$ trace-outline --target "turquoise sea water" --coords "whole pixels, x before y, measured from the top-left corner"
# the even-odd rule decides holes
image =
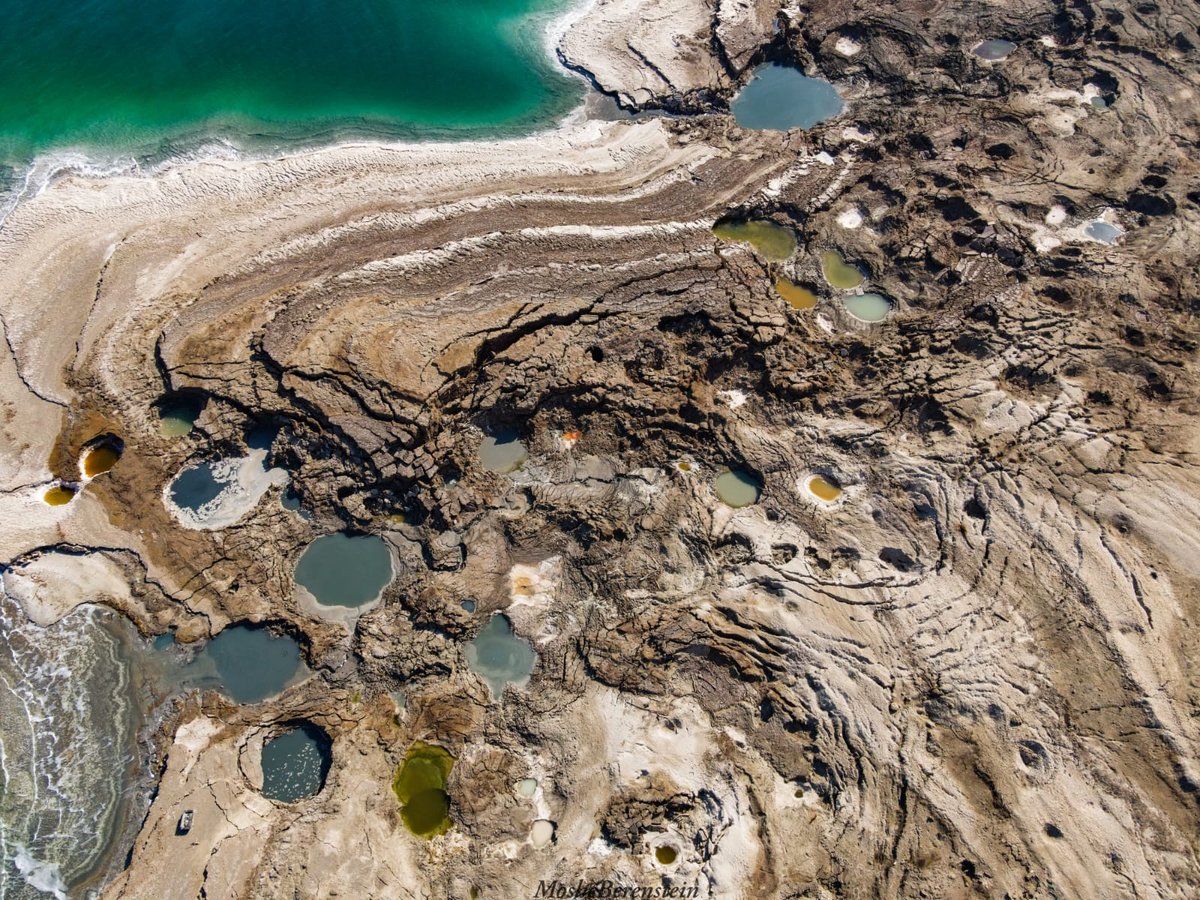
[[[352,135],[447,136],[524,131],[564,114],[580,96],[579,82],[559,69],[545,50],[542,21],[562,8],[563,0],[346,0],[336,3],[307,0],[63,0],[0,0],[0,11],[10,38],[0,59],[0,161],[17,164],[49,150],[68,147],[94,151],[151,154],[215,134],[239,146],[266,147]]]

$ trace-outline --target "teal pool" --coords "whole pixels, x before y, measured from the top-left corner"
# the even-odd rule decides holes
[[[232,469],[228,466],[222,467],[218,463],[207,462],[182,470],[169,487],[171,499],[177,506],[196,512],[219,496],[233,481]]]
[[[893,308],[892,304],[888,299],[877,293],[862,293],[842,296],[842,302],[847,312],[854,318],[867,323],[875,323],[880,322],[887,318]]]
[[[300,557],[295,570],[295,581],[311,593],[318,603],[327,606],[358,607],[376,600],[393,577],[392,558],[386,542],[376,535],[356,535],[340,532],[322,536],[313,541]]]
[[[314,796],[322,789],[331,766],[332,759],[330,738],[323,730],[308,722],[301,722],[264,743],[261,759],[263,778],[262,794],[270,799],[290,803]]]
[[[506,684],[523,685],[528,682],[537,657],[530,643],[513,632],[511,622],[508,617],[501,613],[493,616],[475,638],[466,645],[465,652],[469,668],[486,681],[495,700],[501,699]]]
[[[1086,226],[1085,231],[1086,236],[1103,243],[1110,244],[1114,244],[1118,242],[1124,232],[1121,229],[1104,221],[1097,220],[1091,222]]]
[[[299,646],[295,639],[285,634],[275,634],[265,627],[252,625],[235,625],[227,628],[213,638],[193,661],[192,665],[198,673],[211,664],[215,677],[213,687],[239,703],[258,702],[281,692],[304,669]],[[189,673],[185,668],[182,675],[185,682]],[[200,686],[210,686],[201,681]]]
[[[730,108],[738,124],[745,128],[760,130],[789,130],[795,128],[808,129],[839,114],[844,108],[844,103],[831,83],[808,77],[795,68],[774,64],[766,64],[755,69],[752,79],[732,101]]]

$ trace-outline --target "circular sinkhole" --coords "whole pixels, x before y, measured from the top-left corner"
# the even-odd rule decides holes
[[[865,282],[866,276],[861,267],[855,263],[845,260],[837,250],[828,250],[821,254],[821,271],[824,278],[831,287],[841,290],[852,290],[857,288]]]
[[[760,481],[751,474],[741,470],[731,469],[724,472],[716,478],[713,484],[716,494],[723,503],[732,508],[741,508],[756,503],[761,495],[762,485]]]
[[[830,476],[819,474],[813,474],[804,480],[804,487],[812,497],[825,504],[832,504],[837,502],[844,492],[842,487]]]
[[[508,474],[516,471],[524,465],[528,458],[528,453],[516,430],[509,427],[498,427],[485,435],[479,446],[478,453],[479,460],[484,469],[499,474]]]
[[[494,614],[473,640],[465,645],[464,652],[469,669],[482,678],[488,684],[493,700],[500,701],[503,697],[505,686],[510,683],[520,688],[529,682],[537,657],[531,643],[515,633],[510,618],[503,614]]]
[[[207,396],[200,393],[183,392],[165,395],[156,402],[155,407],[159,420],[159,429],[161,436],[168,438],[181,437],[191,433],[207,402]]]
[[[775,292],[794,309],[803,311],[813,309],[817,304],[819,299],[815,291],[801,284],[780,275],[775,282]]]
[[[554,838],[556,831],[556,824],[550,820],[544,819],[539,819],[534,821],[530,830],[530,840],[533,846],[539,849],[548,845]]]
[[[1101,220],[1096,220],[1089,223],[1084,230],[1086,237],[1098,242],[1110,245],[1116,244],[1125,233],[1120,227]]]
[[[204,645],[195,664],[211,671],[211,685],[237,703],[256,703],[278,694],[307,675],[308,671],[303,661],[299,642],[292,635],[263,624],[240,622],[226,627]]]
[[[262,795],[269,799],[285,803],[293,803],[316,795],[323,789],[332,764],[332,741],[325,730],[307,720],[285,723],[282,731],[267,740],[262,747],[261,764],[263,775]]]
[[[989,39],[978,42],[970,51],[978,58],[987,62],[996,62],[1003,61],[1017,49],[1017,44],[1004,39]]]
[[[69,504],[79,492],[78,486],[71,483],[56,483],[47,488],[42,495],[43,502],[50,506],[63,506]]]
[[[428,839],[445,833],[453,824],[449,814],[451,802],[447,789],[447,783],[456,760],[448,751],[439,746],[417,741],[408,749],[404,760],[396,770],[392,787],[401,807],[401,819],[413,835]]]
[[[744,241],[749,243],[767,260],[785,261],[794,254],[797,248],[796,233],[790,228],[768,220],[739,220],[731,218],[725,218],[716,222],[711,229],[715,237],[728,241]]]
[[[519,797],[528,799],[534,796],[538,788],[538,779],[531,777],[527,777],[516,782],[515,787],[515,791]]]
[[[746,129],[785,131],[795,128],[809,129],[841,113],[845,109],[845,104],[832,84],[822,79],[808,77],[796,68],[772,63],[757,66],[749,82],[730,102],[730,111],[739,125]]]
[[[79,461],[80,471],[85,479],[90,479],[109,471],[114,467],[124,452],[124,442],[116,436],[111,434],[105,434],[91,440],[84,446]]]
[[[877,293],[868,292],[864,293],[842,296],[842,304],[848,314],[858,321],[870,324],[882,322],[889,316],[893,309],[893,305],[886,297]]]
[[[657,846],[654,851],[655,860],[660,866],[668,867],[674,864],[678,858],[678,851],[676,847],[668,843],[664,843]]]
[[[308,591],[321,607],[361,607],[375,602],[394,578],[392,555],[387,543],[377,535],[338,532],[320,536],[309,544],[298,560],[294,573],[295,582]]]
[[[202,462],[184,469],[173,478],[169,486],[169,494],[172,502],[181,508],[199,513],[203,507],[216,499],[236,481],[236,475],[233,465],[227,460]]]

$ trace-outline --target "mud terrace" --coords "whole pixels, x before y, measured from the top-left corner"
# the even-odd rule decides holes
[[[610,122],[580,116],[552,132],[510,142],[343,146],[270,160],[187,162],[154,176],[62,177],[16,209],[0,231],[0,553],[6,588],[42,624],[84,601],[112,604],[148,633],[202,639],[237,621],[271,621],[299,638],[315,675],[271,702],[238,707],[211,692],[177,706],[151,759],[160,787],[102,889],[104,898],[526,898],[545,880],[693,887],[705,898],[1180,898],[1200,896],[1200,440],[1197,369],[1200,10],[1189,0],[971,3],[598,0],[579,12],[557,46],[560,59],[635,116]],[[314,536],[347,528],[385,537],[399,573],[378,605],[341,625],[310,616],[298,603],[291,571]],[[267,466],[285,471],[309,519],[280,506],[281,478],[225,528],[186,528],[163,505],[164,485],[189,464],[246,455],[249,430],[275,428]],[[762,61],[791,62],[837,86],[847,111],[810,132],[745,132],[727,114],[729,100]],[[297,718],[316,722],[333,738],[330,778],[316,797],[287,805],[260,796],[263,736]],[[414,740],[452,752],[450,831],[427,842],[404,829],[391,781]],[[501,609],[539,654],[530,683],[496,701],[465,662],[464,645]],[[894,309],[881,325],[856,322],[820,277],[820,254],[831,249],[856,262]],[[122,460],[61,507],[41,502],[47,484],[76,480],[80,447],[102,433],[124,441]],[[729,214],[794,228],[800,248],[780,264],[710,229]],[[514,474],[486,472],[475,455],[484,434],[502,426],[519,432],[530,459]],[[154,404],[178,394],[204,400],[194,432],[162,437]],[[735,511],[711,487],[726,466],[762,483],[760,501]],[[817,292],[815,309],[794,309],[773,290],[779,276]],[[995,36],[1018,44],[1004,62],[984,63],[968,49]],[[835,502],[816,502],[805,486],[817,474],[843,489]],[[1097,219],[1122,230],[1112,246],[1084,236]],[[174,835],[183,808],[196,811],[190,835]],[[549,844],[530,838],[536,820],[554,824]]]

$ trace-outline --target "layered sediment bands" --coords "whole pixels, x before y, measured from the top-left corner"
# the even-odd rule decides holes
[[[168,737],[163,785],[112,896],[152,896],[180,883],[213,896],[322,895],[334,883],[345,896],[515,896],[551,877],[656,884],[660,841],[679,847],[670,877],[711,897],[1187,896],[1200,890],[1195,635],[1198,589],[1195,193],[1195,9],[1008,4],[991,19],[977,9],[902,2],[884,17],[840,3],[781,13],[779,32],[731,54],[732,12],[686,3],[675,23],[706,22],[686,51],[716,111],[759,61],[795,61],[843,90],[847,113],[806,135],[745,133],[724,116],[577,125],[532,140],[494,144],[335,149],[267,162],[185,164],[153,178],[60,181],[15,212],[0,234],[0,307],[9,349],[3,365],[6,561],[23,555],[60,577],[70,548],[90,548],[144,570],[157,591],[141,625],[205,633],[238,618],[289,620],[304,636],[315,676],[254,710],[195,703]],[[282,508],[274,491],[234,525],[215,533],[184,530],[162,506],[161,489],[184,465],[244,452],[248,428],[266,422],[279,429],[269,464],[286,469],[311,521]],[[313,536],[344,528],[382,534],[395,552],[397,579],[350,630],[301,613],[290,573]],[[334,766],[320,795],[286,810],[257,795],[256,750],[274,722],[313,720],[331,736]],[[405,833],[390,778],[417,739],[452,753],[450,831],[426,844]],[[820,253],[836,247],[896,308],[884,324],[854,322],[828,290],[813,309],[795,310],[773,290],[778,277],[821,286]],[[538,654],[531,681],[494,702],[462,649],[499,610]],[[122,461],[63,508],[40,503],[49,457],[68,459],[100,432],[124,441]],[[793,227],[801,244],[788,261],[769,261],[709,230],[726,215]],[[487,472],[476,456],[484,431],[516,430],[530,457],[515,473]],[[189,437],[161,437],[155,402],[183,390],[209,398]],[[756,504],[731,510],[711,486],[726,466],[763,485]],[[671,92],[592,72],[628,103],[664,107]],[[677,89],[676,43],[630,40]],[[1081,226],[1108,209],[1125,231],[1113,247],[1084,239]],[[168,854],[180,810],[198,810],[185,866]],[[968,49],[989,36],[1019,44],[1003,63],[983,64]],[[817,502],[805,484],[816,473],[843,489],[834,503]],[[553,822],[553,844],[539,849],[529,835],[536,820]],[[1088,83],[1116,99],[1102,112],[1085,99]],[[532,798],[512,791],[526,777],[540,785]],[[570,37],[603,45],[583,22]]]
[[[629,109],[656,108],[694,112],[704,109],[722,90],[727,90],[746,60],[758,47],[770,40],[778,5],[764,0],[714,3],[678,0],[652,5],[633,0],[599,0],[584,7],[577,26],[566,33],[558,49],[559,59],[569,68],[586,75],[593,85]]]

